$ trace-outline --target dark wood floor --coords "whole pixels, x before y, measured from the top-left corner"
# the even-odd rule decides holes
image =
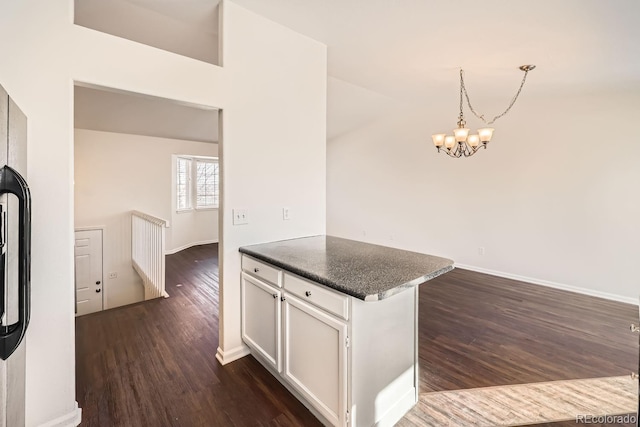
[[[222,367],[215,358],[218,341],[218,290],[217,245],[204,245],[195,247],[167,257],[167,288],[170,298],[150,301],[80,317],[76,321],[76,396],[82,411],[82,426],[126,427],[203,426],[309,426],[320,425],[310,412],[250,356]]]
[[[421,392],[462,389],[489,386],[560,380],[627,375],[638,370],[638,335],[630,332],[629,325],[638,322],[638,306],[620,303],[459,269],[456,269],[421,286],[419,315]],[[568,421],[533,425],[529,427],[576,427],[576,421]],[[635,424],[589,424],[601,427],[635,427]]]
[[[218,288],[217,245],[203,245],[167,257],[167,289],[172,298],[155,300],[81,317],[76,320],[77,399],[83,410],[83,426],[312,426],[320,424],[293,396],[250,356],[223,367],[214,359],[218,341]],[[421,392],[566,379],[624,375],[637,370],[638,338],[629,332],[628,325],[638,319],[637,307],[457,269],[423,285],[420,290],[420,352]],[[549,427],[576,426],[575,422],[544,424]]]
[[[420,293],[420,345],[421,391],[435,391],[558,380],[627,375],[638,370],[638,335],[630,332],[629,324],[638,322],[638,310],[637,306],[577,294],[455,268],[452,272],[421,285]]]

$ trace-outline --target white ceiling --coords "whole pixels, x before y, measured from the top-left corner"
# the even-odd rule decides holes
[[[640,88],[640,2],[636,0],[605,1],[601,0],[547,0],[525,1],[503,0],[304,0],[232,0],[240,5],[327,45],[329,82],[328,138],[334,137],[367,121],[363,115],[373,109],[368,119],[372,120],[387,108],[383,99],[418,107],[445,101],[450,105],[456,105],[460,68],[465,69],[465,79],[474,104],[481,104],[485,97],[495,98],[496,114],[509,103],[523,77],[517,66],[536,63],[537,68],[529,74],[521,101],[530,96],[562,96],[567,93],[603,90]],[[384,105],[371,104],[373,95]],[[354,92],[354,87],[362,88],[360,97]]]
[[[516,1],[512,0],[455,0],[231,0],[239,5],[328,45],[328,139],[377,119],[394,105],[422,106],[447,101],[447,107],[455,105],[459,82],[458,71],[461,66],[474,104],[481,104],[483,98],[492,98],[504,108],[519,85],[522,75],[517,66],[536,63],[537,68],[530,73],[522,97],[557,96],[586,91],[639,90],[640,81],[640,25],[636,22],[640,16],[640,0],[561,0]],[[187,26],[202,28],[204,15],[211,17],[211,10],[217,6],[219,0],[117,0],[169,17]],[[103,0],[76,0],[76,4],[86,2],[103,4]],[[148,27],[146,34],[160,36],[161,32]],[[105,19],[99,13],[93,19]]]
[[[640,80],[640,27],[637,22],[640,15],[640,3],[636,0],[621,0],[613,2],[598,0],[540,0],[532,1],[494,0],[460,0],[454,1],[414,0],[233,0],[239,4],[310,37],[327,44],[329,75],[390,97],[402,99],[418,99],[443,83],[457,82],[457,70],[462,66],[471,77],[494,84],[509,82],[516,87],[521,77],[518,66],[531,63],[539,66],[531,80],[543,81],[550,90],[566,86],[591,85],[606,85],[625,82],[638,84]]]
[[[78,128],[110,132],[205,142],[218,142],[218,111],[214,109],[208,109],[185,105],[161,98],[76,86],[74,100],[74,127]]]
[[[218,11],[219,0],[75,0],[74,23],[86,27],[179,54],[214,64],[218,64],[218,30],[219,24]]]

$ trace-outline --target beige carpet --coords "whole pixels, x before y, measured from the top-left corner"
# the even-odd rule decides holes
[[[484,426],[488,427],[507,426],[519,426],[549,422],[583,419],[606,415],[610,416],[623,414],[636,413],[638,400],[638,380],[632,380],[630,376],[557,381],[450,391],[427,393],[421,393],[418,404],[396,425],[401,427],[426,426],[445,427]],[[617,421],[609,417],[608,422]]]

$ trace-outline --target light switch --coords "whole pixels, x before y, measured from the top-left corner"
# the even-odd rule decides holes
[[[283,220],[290,220],[290,208],[288,207],[284,207],[282,208]]]
[[[233,225],[237,225],[248,224],[248,210],[246,209],[233,209],[232,214],[233,212]]]

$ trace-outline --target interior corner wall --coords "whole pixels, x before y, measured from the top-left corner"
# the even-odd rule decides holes
[[[326,83],[327,79],[326,46],[261,17],[228,1],[223,8],[223,40],[224,64],[232,79],[234,91],[229,107],[223,111],[223,141],[221,145],[223,218],[222,237],[222,300],[219,360],[227,362],[242,354],[243,345],[240,333],[240,246],[326,233]],[[231,223],[233,208],[248,209],[248,224],[235,226]],[[283,222],[282,207],[290,207],[291,219]]]
[[[75,13],[74,20],[76,24],[145,44],[217,65],[218,61],[218,36],[215,24],[218,18],[218,7],[212,8],[205,14],[201,15],[197,25],[187,23],[163,13],[150,9],[144,4],[127,0],[111,0],[107,2],[99,0],[75,0]],[[118,21],[114,20],[112,16],[119,16]]]
[[[176,211],[177,200],[176,189],[176,162],[179,155],[186,155],[212,157],[218,158],[218,143],[197,143],[201,145],[184,146],[181,151],[175,152],[171,160],[171,198],[170,202],[171,220],[170,227],[167,232],[166,254],[172,254],[196,245],[219,243],[219,208],[205,209],[192,209],[184,211]]]
[[[222,184],[220,354],[231,354],[242,345],[240,333],[240,256],[237,249],[241,245],[324,233],[326,225],[326,156],[326,47],[225,0],[221,3],[223,68],[72,24],[74,1],[24,0],[17,2],[0,2],[0,81],[28,116],[28,179],[32,195],[32,315],[27,335],[26,426],[74,424],[80,418],[75,399],[75,350],[73,265],[74,193],[73,81],[223,109]],[[232,208],[249,209],[249,225],[231,225]],[[282,206],[290,207],[292,220],[282,222]]]
[[[209,210],[175,215],[174,154],[186,154],[217,157],[217,144],[79,129],[75,129],[75,168],[74,172],[75,194],[75,227],[106,226],[103,241],[104,252],[103,269],[105,308],[112,308],[144,300],[143,282],[132,267],[131,256],[131,210],[137,210],[170,221],[170,227],[166,229],[166,249],[171,251],[180,245],[186,247],[193,243],[217,240],[218,232],[218,222],[217,211]],[[118,273],[116,279],[109,278],[108,272]],[[174,216],[180,216],[179,221],[175,220]]]
[[[430,137],[432,133],[445,130],[454,117],[436,106],[419,111],[400,111],[371,125],[334,139],[328,143],[328,233],[447,257],[472,268],[637,304],[639,268],[637,244],[640,240],[640,199],[638,195],[640,145],[622,131],[640,116],[640,91],[612,91],[599,93],[563,93],[556,97],[539,98],[523,95],[511,112],[495,124],[495,134],[487,149],[470,158],[453,159],[437,153]],[[470,120],[469,127],[482,127],[474,120]]]

